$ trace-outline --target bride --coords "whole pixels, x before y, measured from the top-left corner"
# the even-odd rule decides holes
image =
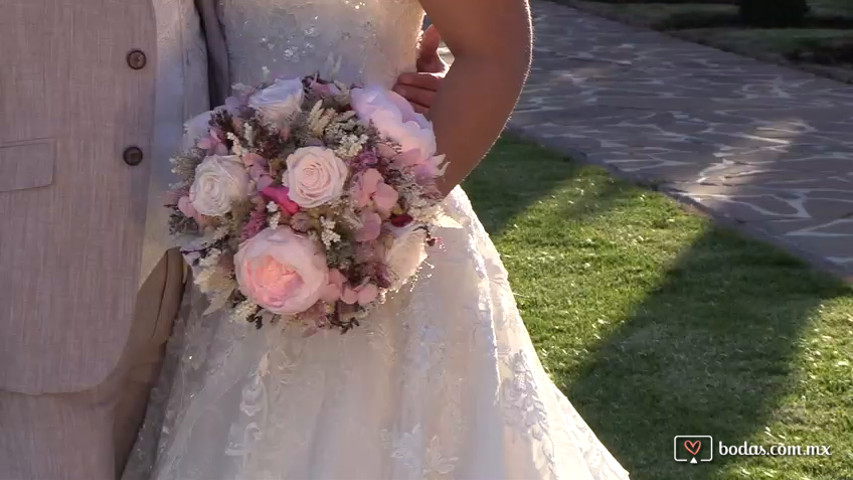
[[[528,7],[525,0],[222,0],[218,9],[228,51],[228,67],[232,83],[257,84],[268,74],[298,76],[315,71],[349,82],[371,83],[391,87],[400,73],[412,71],[425,8],[456,57],[430,110],[440,151],[446,153],[451,165],[445,177],[446,211],[464,227],[439,231],[444,246],[432,252],[420,276],[347,335],[327,330],[306,338],[300,328],[268,325],[259,330],[216,315],[201,317],[207,305],[198,290],[189,289],[168,350],[170,356],[124,479],[151,478],[159,480],[377,479],[627,479],[627,475],[544,372],[517,310],[500,257],[458,185],[491,146],[515,104],[529,67],[531,35]]]

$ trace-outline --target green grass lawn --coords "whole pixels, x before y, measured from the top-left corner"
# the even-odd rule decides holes
[[[827,45],[844,43],[853,45],[853,30],[828,29],[760,29],[714,28],[706,29],[689,29],[680,31],[678,35],[731,51],[761,51],[782,56],[789,56],[796,52],[803,52],[812,51]]]
[[[824,274],[817,273],[778,250],[712,226],[707,219],[685,213],[667,197],[613,179],[602,169],[580,165],[548,150],[509,138],[503,139],[465,185],[479,215],[502,254],[522,313],[544,364],[555,381],[635,480],[748,479],[847,480],[853,475],[853,289]],[[716,457],[712,463],[692,465],[673,462],[673,436],[679,434],[708,434],[728,445],[829,445],[832,457]]]
[[[553,0],[633,25],[665,31],[679,37],[749,56],[812,65],[815,72],[829,74],[843,80],[853,81],[853,0],[809,0],[810,12],[807,28],[767,29],[746,26],[739,18],[737,5],[722,2],[717,4],[692,2],[668,3],[643,2],[635,3],[615,3],[585,0]]]
[[[808,2],[814,13],[818,15],[837,16],[853,18],[853,3],[849,0],[809,0]]]

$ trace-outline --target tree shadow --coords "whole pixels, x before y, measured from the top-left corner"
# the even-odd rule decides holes
[[[589,171],[588,167],[567,156],[507,133],[503,135],[494,148],[462,185],[471,200],[478,217],[490,235],[497,235],[513,225],[513,219],[522,214],[535,203],[549,200],[552,192],[569,184],[577,192],[569,202],[560,205],[562,215],[580,221],[589,216],[600,214],[615,206],[615,202],[624,200],[624,196],[616,194],[629,186],[610,177],[604,182],[597,173]]]
[[[673,436],[709,434],[728,445],[738,445],[763,428],[795,380],[791,375],[800,336],[822,301],[850,293],[846,286],[831,277],[808,269],[799,261],[767,245],[749,241],[721,228],[712,228],[685,251],[660,284],[645,296],[628,317],[590,353],[578,370],[551,370],[556,382],[607,447],[631,473],[634,480],[722,479],[729,457],[717,457],[712,463],[695,465],[673,461]]]

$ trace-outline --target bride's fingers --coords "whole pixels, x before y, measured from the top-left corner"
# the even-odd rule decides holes
[[[404,73],[399,76],[398,81],[398,85],[409,86],[428,90],[437,91],[440,87],[444,76],[435,74],[423,72],[416,72],[414,73]]]
[[[408,85],[401,85],[399,84],[393,88],[399,94],[408,100],[412,104],[418,104],[427,108],[428,109],[432,105],[437,92],[433,90],[426,89]]]
[[[410,103],[415,111],[416,112],[427,116],[429,113],[430,108],[419,104],[415,102],[410,101]]]

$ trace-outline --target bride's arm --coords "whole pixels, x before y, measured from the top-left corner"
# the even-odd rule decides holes
[[[532,46],[531,22],[527,0],[420,0],[430,19],[437,27],[455,58],[434,101],[429,115],[434,124],[439,152],[447,155],[450,165],[440,186],[446,195],[473,170],[501,133],[518,99],[530,66]]]

